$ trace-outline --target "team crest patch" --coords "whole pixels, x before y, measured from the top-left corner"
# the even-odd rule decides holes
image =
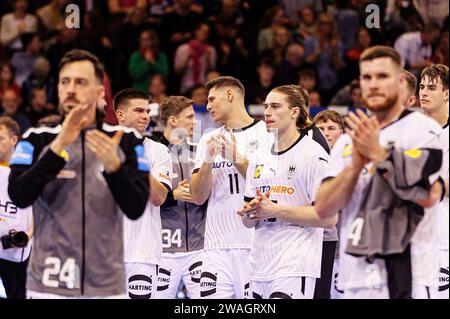
[[[249,151],[252,152],[257,150],[258,148],[258,140],[254,140],[250,142],[248,146]]]
[[[258,164],[255,169],[254,175],[254,179],[258,179],[260,177],[262,170],[262,169],[264,165],[262,164]]]
[[[10,162],[10,165],[31,165],[33,160],[34,148],[34,147],[30,142],[26,141],[20,141],[17,145],[14,151],[12,158]]]
[[[296,165],[292,164],[291,166],[290,164],[288,171],[288,175],[292,176],[293,175],[295,174],[296,169]]]
[[[148,172],[150,171],[148,161],[146,157],[145,156],[145,151],[143,146],[141,145],[137,145],[136,147],[135,145],[135,150],[137,157],[138,167],[137,165],[138,170],[145,171],[143,172]]]

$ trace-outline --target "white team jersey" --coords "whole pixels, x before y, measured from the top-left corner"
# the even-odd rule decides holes
[[[350,228],[357,214],[363,191],[370,181],[372,176],[369,172],[372,165],[370,162],[362,171],[355,186],[351,199],[340,215],[340,222],[339,269],[338,289],[345,289],[371,287],[386,283],[386,268],[383,260],[377,259],[374,264],[367,263],[364,258],[355,257],[345,253]],[[432,208],[425,210],[425,215],[417,227],[411,241],[411,256],[413,283],[426,286],[435,286],[435,279],[439,268],[438,241],[436,227],[438,213],[437,215],[437,205]],[[382,129],[380,133],[380,144],[386,148],[391,144],[400,149],[409,149],[423,147],[440,148],[439,134],[442,129],[435,121],[418,112],[405,111],[399,119]],[[352,162],[352,141],[349,135],[344,134],[337,141],[331,152],[332,166],[332,172],[326,173],[329,177],[336,176]]]
[[[145,211],[139,219],[135,220],[131,220],[124,216],[124,262],[133,262],[155,264],[159,264],[162,252],[161,232],[162,230],[160,212],[160,207],[155,206],[148,201]],[[149,162],[150,172],[157,180],[171,188],[172,163],[170,153],[167,147],[150,139],[146,138],[144,142],[144,146],[147,158]]]
[[[329,156],[322,147],[308,136],[302,136],[288,149],[279,153],[273,151],[272,144],[259,150],[255,159],[251,162],[247,171],[245,195],[247,200],[256,196],[257,189],[264,193],[270,191],[270,199],[280,205],[293,206],[309,206],[313,204],[316,192],[328,168]],[[265,281],[287,276],[303,276],[319,278],[321,271],[323,228],[301,226],[279,219],[271,218],[263,221],[259,221],[255,228],[255,239],[251,250],[250,263],[250,280]]]
[[[449,198],[445,196],[443,200],[439,205],[439,229],[438,227],[439,234],[440,248],[448,250],[449,248]],[[443,129],[440,135],[440,139],[442,143],[444,150],[444,167],[445,171],[444,180],[449,180],[449,128],[448,123]]]
[[[244,195],[245,181],[245,177],[241,175],[232,162],[225,159],[219,154],[214,160],[212,174],[212,187],[210,196],[208,202],[205,231],[205,249],[232,248],[250,248],[253,236],[253,231],[244,227],[237,212],[242,206]],[[238,130],[233,130],[233,134],[236,138],[237,148],[240,153],[245,155],[246,159],[250,161],[258,148],[272,139],[271,135],[266,130],[265,122],[260,121],[256,121],[248,127]],[[196,156],[196,161],[194,171],[200,168],[205,158],[207,149],[206,142],[213,136],[219,134],[223,134],[231,139],[229,130],[222,127],[203,135],[198,145]]]
[[[8,181],[10,170],[8,167],[0,166],[0,237],[8,234],[10,230],[23,231],[28,233],[31,229],[33,221],[32,205],[22,209],[13,204],[8,194]],[[0,244],[0,258],[14,262],[21,262],[26,260],[30,254],[32,243],[32,239],[30,239],[27,246],[23,248],[11,248],[4,250],[2,244]]]

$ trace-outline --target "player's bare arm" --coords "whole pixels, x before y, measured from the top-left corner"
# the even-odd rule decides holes
[[[332,216],[337,215],[338,211],[346,207],[351,198],[360,173],[364,166],[369,161],[360,155],[356,149],[353,149],[352,159],[352,163],[345,168],[339,175],[322,183],[316,195],[315,208],[318,215],[322,218],[332,217]]]
[[[150,189],[150,202],[155,206],[160,206],[166,199],[168,193],[168,189],[152,175],[150,173],[149,177]]]
[[[260,199],[259,203],[255,204],[256,210],[255,216],[260,219],[278,218],[294,224],[311,227],[331,228],[336,225],[338,219],[337,214],[335,214],[329,217],[322,218],[317,212],[314,206],[285,206],[272,202],[269,198],[268,193],[264,194],[257,190],[257,194]]]
[[[218,153],[218,149],[220,144],[217,139],[217,138],[213,136],[207,142],[206,157],[200,168],[198,172],[193,174],[191,178],[190,190],[192,197],[193,202],[197,205],[202,205],[208,198],[211,192],[212,184],[212,171],[213,163],[214,159]]]

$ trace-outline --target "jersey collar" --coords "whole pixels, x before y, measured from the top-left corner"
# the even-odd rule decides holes
[[[225,131],[234,133],[235,132],[241,132],[246,130],[252,127],[258,123],[260,121],[254,120],[252,120],[254,121],[250,124],[242,128],[231,128],[233,129],[226,128],[224,125],[224,129]]]

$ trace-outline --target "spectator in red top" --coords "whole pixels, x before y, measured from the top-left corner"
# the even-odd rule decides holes
[[[17,95],[20,95],[21,89],[14,81],[15,76],[15,72],[13,66],[9,63],[11,62],[2,62],[4,63],[0,63],[0,99],[3,95],[5,90],[10,89],[11,89],[17,93]]]
[[[108,8],[110,13],[113,14],[120,14],[125,13],[125,14],[137,7],[143,9],[147,6],[147,0],[108,0]]]
[[[372,39],[370,33],[366,27],[361,26],[358,30],[356,34],[356,42],[354,47],[346,52],[344,59],[345,67],[341,73],[341,78],[344,83],[348,83],[354,79],[357,79],[359,76],[359,60],[360,56],[364,50],[372,45]]]

